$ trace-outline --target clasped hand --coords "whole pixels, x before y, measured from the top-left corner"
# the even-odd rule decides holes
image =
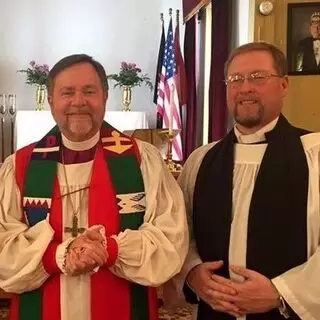
[[[244,280],[236,281],[222,277],[215,274],[224,264],[221,260],[216,262],[211,262],[203,263],[197,266],[190,271],[187,277],[187,283],[200,299],[204,301],[214,309],[220,312],[227,313],[235,317],[240,317],[248,313],[263,313],[278,307],[280,303],[279,293],[269,279],[255,271],[236,266],[231,266],[230,270]]]
[[[98,229],[89,230],[84,234],[79,236],[73,240],[69,246],[66,254],[65,263],[65,268],[67,275],[74,276],[87,273],[92,272],[96,267],[106,265],[108,258],[108,256],[106,248],[104,244],[104,240]]]

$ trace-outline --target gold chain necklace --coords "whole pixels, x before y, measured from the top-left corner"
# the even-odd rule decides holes
[[[71,233],[72,238],[73,237],[77,237],[79,233],[83,233],[85,230],[85,228],[79,228],[79,220],[78,215],[80,211],[81,207],[81,200],[77,210],[76,210],[71,198],[71,194],[90,188],[90,182],[92,175],[93,169],[93,165],[92,163],[91,171],[89,175],[87,186],[76,190],[71,192],[70,187],[68,181],[65,162],[64,159],[64,153],[63,148],[61,152],[62,158],[62,164],[63,168],[64,176],[66,183],[67,193],[61,196],[62,197],[66,196],[67,197],[67,201],[71,208],[73,213],[72,214],[72,227],[64,227],[64,232],[69,233]],[[95,157],[96,156],[94,156],[93,161]]]

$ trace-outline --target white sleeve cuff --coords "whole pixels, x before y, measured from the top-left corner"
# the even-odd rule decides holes
[[[296,298],[293,293],[287,285],[285,281],[282,277],[283,276],[279,276],[271,280],[274,285],[277,289],[280,294],[297,315],[302,319],[306,319],[310,320],[315,319],[304,307]]]
[[[67,275],[65,268],[65,263],[67,250],[69,246],[71,243],[75,238],[71,237],[62,243],[58,245],[56,252],[56,261],[57,265],[63,274]]]

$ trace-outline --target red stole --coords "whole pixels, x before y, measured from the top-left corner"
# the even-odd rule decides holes
[[[99,271],[91,276],[91,320],[100,320],[103,314],[103,319],[108,320],[131,320],[130,282],[115,275],[109,271],[108,267],[101,267]],[[93,164],[93,168],[92,177],[89,190],[88,221],[88,226],[99,224],[105,227],[107,237],[118,234],[120,229],[120,219],[116,202],[116,196],[105,161],[101,144],[98,144],[98,149]],[[60,306],[60,277],[60,273],[51,274],[51,275],[41,288],[43,292],[43,307],[42,320],[57,320],[61,319]],[[54,238],[52,242],[56,245],[62,242],[62,234],[63,230],[62,221],[62,204],[58,179],[56,179],[52,201],[52,211],[49,218],[50,224],[55,231]],[[16,162],[16,170],[17,182],[22,195],[23,193],[22,188],[25,176],[26,167],[34,145],[28,147],[20,150],[16,156],[20,159]],[[149,320],[157,320],[157,302],[155,289],[149,288]],[[19,296],[16,295],[12,300],[10,315],[10,320],[19,320]]]

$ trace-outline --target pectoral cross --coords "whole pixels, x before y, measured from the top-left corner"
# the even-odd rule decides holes
[[[77,237],[79,233],[83,233],[85,230],[85,228],[79,228],[78,225],[78,217],[75,215],[74,214],[72,221],[72,227],[66,227],[64,228],[64,232],[69,233],[71,233],[72,237]]]

